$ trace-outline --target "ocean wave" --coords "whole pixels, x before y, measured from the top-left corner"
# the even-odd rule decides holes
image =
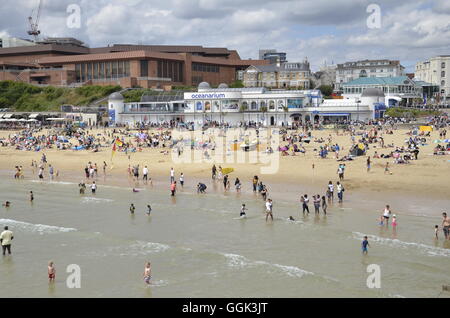
[[[169,249],[171,247],[164,244],[152,242],[139,241],[135,241],[135,242],[128,246],[119,246],[109,247],[107,252],[102,253],[103,256],[115,255],[122,256],[143,256],[163,252]]]
[[[294,266],[290,266],[277,264],[273,264],[263,261],[252,261],[241,255],[226,253],[221,253],[227,260],[230,267],[244,268],[249,267],[264,266],[268,266],[270,271],[279,271],[292,277],[296,277],[300,278],[306,275],[315,275],[315,273],[308,271],[302,269]]]
[[[71,182],[57,181],[49,181],[33,180],[29,180],[30,182],[37,183],[55,184],[68,185],[78,185],[78,183]]]
[[[110,202],[114,202],[114,200],[102,198],[87,197],[83,197],[82,203],[101,203]]]
[[[373,241],[381,244],[404,249],[411,248],[416,248],[421,252],[426,254],[430,256],[439,256],[450,257],[450,249],[446,249],[438,247],[431,246],[420,243],[410,242],[406,242],[396,239],[392,239],[379,237],[374,235],[367,235],[368,238]],[[352,232],[354,238],[360,240],[366,235],[359,232]]]
[[[43,234],[49,234],[54,233],[65,232],[78,231],[74,228],[69,228],[47,225],[39,224],[35,224],[19,221],[8,219],[0,219],[0,224],[5,225],[11,226],[13,230],[18,229],[27,232]]]

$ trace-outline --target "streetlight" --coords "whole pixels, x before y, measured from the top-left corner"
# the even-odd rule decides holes
[[[358,98],[356,102],[357,106],[357,120],[359,123],[359,105],[361,102],[360,98],[359,100]]]

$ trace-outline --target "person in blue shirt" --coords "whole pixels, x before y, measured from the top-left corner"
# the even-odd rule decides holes
[[[370,247],[368,240],[368,237],[366,236],[364,236],[362,243],[362,252],[363,254],[367,254],[368,253],[368,249],[366,248]]]

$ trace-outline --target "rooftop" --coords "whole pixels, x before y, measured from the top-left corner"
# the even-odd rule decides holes
[[[343,84],[344,87],[347,86],[372,85],[406,85],[415,83],[406,76],[400,76],[398,77],[361,77],[359,78]]]

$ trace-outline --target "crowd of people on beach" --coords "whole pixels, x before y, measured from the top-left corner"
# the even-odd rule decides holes
[[[344,149],[333,137],[331,132],[327,138],[314,138],[310,126],[304,126],[302,131],[289,131],[285,129],[281,131],[281,140],[284,145],[276,149],[284,156],[300,153],[306,154],[306,145],[311,145],[317,158],[326,159],[330,153],[334,153],[334,159],[339,162],[337,169],[338,181],[330,181],[324,187],[324,193],[302,194],[299,198],[299,211],[306,218],[310,213],[310,202],[313,206],[315,215],[329,215],[329,207],[335,204],[335,196],[340,207],[344,202],[344,185],[346,165],[342,161],[353,160],[361,156],[366,160],[367,173],[371,171],[373,159],[392,159],[393,164],[407,164],[413,160],[418,160],[421,147],[431,142],[431,136],[416,129],[409,131],[403,145],[385,144],[385,135],[392,134],[397,122],[393,120],[374,123],[367,128],[362,124],[350,125],[341,132],[336,131],[336,136],[348,135],[352,145],[348,150],[349,154],[342,156]],[[155,148],[174,148],[180,154],[183,148],[172,139],[171,131],[162,129],[156,133],[149,133],[142,131],[135,133],[115,128],[96,135],[86,130],[78,129],[71,129],[60,132],[50,131],[43,135],[41,129],[29,129],[9,135],[7,139],[0,140],[0,145],[4,147],[12,147],[17,150],[41,151],[55,148],[61,150],[73,149],[77,146],[81,149],[98,151],[101,147],[110,147],[118,138],[121,144],[118,151],[123,151],[127,156],[129,152],[142,151],[142,147]],[[262,208],[266,222],[274,222],[274,202],[269,195],[269,188],[256,174],[251,181],[251,191],[263,200]],[[232,181],[236,193],[240,193],[244,185],[238,176],[231,180],[230,173],[220,166],[214,164],[211,169],[211,178],[214,185],[219,185],[226,192],[231,191]],[[79,195],[85,195],[88,186],[94,196],[98,190],[96,181],[99,176],[99,167],[96,162],[89,161],[84,168],[83,174],[85,179],[78,184]],[[44,180],[44,171],[48,171],[49,180],[59,177],[59,171],[48,162],[46,153],[42,152],[40,162],[32,161],[31,166],[34,174],[36,169],[39,180]],[[153,185],[148,165],[130,164],[127,171],[128,176],[138,185],[141,180],[146,186],[149,182]],[[382,227],[392,227],[395,232],[398,226],[397,215],[392,213],[390,205],[386,205],[378,220],[378,225]],[[178,187],[185,188],[185,176],[182,172],[177,176],[173,167],[169,171],[169,196],[176,197]],[[14,236],[7,226],[0,235],[3,254],[11,254],[11,242]],[[439,238],[438,231],[443,230],[445,240],[450,240],[450,218],[444,212],[441,226],[435,225],[435,239]],[[430,120],[440,129],[440,138],[445,140],[449,122],[448,117],[440,118]],[[144,276],[145,283],[150,284],[151,278],[151,263],[145,263]],[[49,281],[55,281],[55,264],[51,260],[48,264],[48,273]],[[250,209],[243,202],[239,211],[239,219],[246,219]],[[24,179],[24,167],[15,165],[14,179]],[[197,193],[203,195],[207,194],[207,185],[203,182],[199,182],[196,187]],[[363,254],[367,254],[369,245],[368,236],[364,236],[361,246]],[[450,143],[445,146],[437,145],[437,152],[449,152]],[[107,175],[108,164],[104,160],[101,165],[103,176]],[[387,161],[384,170],[384,174],[393,174]],[[146,214],[150,217],[152,210],[151,204],[146,204]],[[131,215],[135,215],[136,207],[132,202],[129,209]],[[214,140],[210,140],[205,143],[210,149],[214,149]],[[29,200],[32,204],[35,199],[34,193],[29,191]],[[372,157],[367,155],[368,149],[376,149]],[[7,201],[2,205],[6,208],[11,208],[11,202]],[[291,214],[287,221],[296,221]],[[76,139],[77,145],[68,141]],[[136,186],[132,192],[139,192]],[[191,147],[197,147],[190,141]]]

